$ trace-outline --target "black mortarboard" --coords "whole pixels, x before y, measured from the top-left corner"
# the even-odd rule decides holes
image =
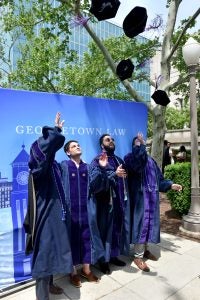
[[[147,13],[146,8],[137,6],[134,8],[133,8],[125,18],[123,22],[123,28],[125,35],[129,37],[130,38],[132,38],[136,36],[140,33],[142,33],[145,29],[146,24],[147,20]]]
[[[134,69],[134,66],[131,60],[129,59],[124,60],[120,61],[116,68],[116,73],[121,80],[123,80],[127,79],[131,77]]]
[[[152,94],[151,98],[152,97],[156,104],[162,105],[163,106],[167,106],[170,102],[170,100],[166,92],[162,90],[157,90]]]
[[[118,0],[92,0],[91,7],[89,11],[96,17],[99,21],[108,19],[113,18],[115,17],[117,12],[120,5],[120,1]]]

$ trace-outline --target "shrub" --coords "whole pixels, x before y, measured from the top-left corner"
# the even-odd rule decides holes
[[[171,205],[171,207],[177,211],[180,215],[187,214],[190,207],[191,199],[191,163],[177,163],[173,165],[168,165],[165,169],[165,178],[172,180],[174,183],[181,184],[183,188],[184,189],[180,192],[175,191],[171,190],[167,192],[167,196],[170,201]]]

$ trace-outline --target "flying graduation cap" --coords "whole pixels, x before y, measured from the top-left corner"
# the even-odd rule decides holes
[[[133,8],[125,18],[123,22],[123,28],[124,32],[127,37],[132,38],[136,36],[140,33],[142,33],[145,29],[146,24],[147,20],[147,13],[146,8],[138,6],[137,6]]]
[[[167,106],[170,102],[170,100],[166,92],[162,90],[157,90],[152,94],[151,98],[155,101],[155,103],[163,106]]]
[[[120,61],[116,68],[116,73],[120,79],[120,80],[124,80],[130,78],[132,75],[134,68],[134,66],[131,60],[129,59],[124,60]]]
[[[92,0],[91,3],[91,7],[89,11],[96,17],[99,21],[108,19],[113,18],[116,16],[118,9],[120,5],[120,1],[118,0]]]

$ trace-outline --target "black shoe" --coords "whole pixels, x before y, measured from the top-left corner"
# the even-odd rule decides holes
[[[109,268],[109,263],[107,262],[99,262],[99,266],[102,273],[107,274],[111,274],[110,267]]]
[[[122,267],[126,266],[126,263],[125,262],[121,260],[116,257],[112,257],[110,260],[110,263],[113,264],[117,266],[121,266]]]

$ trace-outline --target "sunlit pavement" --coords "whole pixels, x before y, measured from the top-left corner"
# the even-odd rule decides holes
[[[76,288],[70,284],[68,276],[56,278],[55,282],[64,289],[64,293],[58,296],[50,295],[50,300],[73,300],[77,299],[84,300],[94,300],[98,299],[107,300],[137,300],[141,299],[150,300],[200,300],[200,280],[198,276],[200,275],[200,243],[192,241],[161,232],[161,243],[157,245],[153,245],[150,249],[153,254],[160,258],[157,262],[148,260],[147,263],[150,268],[150,272],[146,273],[138,269],[133,262],[132,257],[120,257],[128,264],[122,268],[111,265],[112,275],[103,275],[97,268],[93,267],[93,271],[100,279],[100,283],[89,283],[86,279],[82,278],[82,288]],[[10,295],[0,295],[0,298],[7,300],[36,300],[34,285]]]

